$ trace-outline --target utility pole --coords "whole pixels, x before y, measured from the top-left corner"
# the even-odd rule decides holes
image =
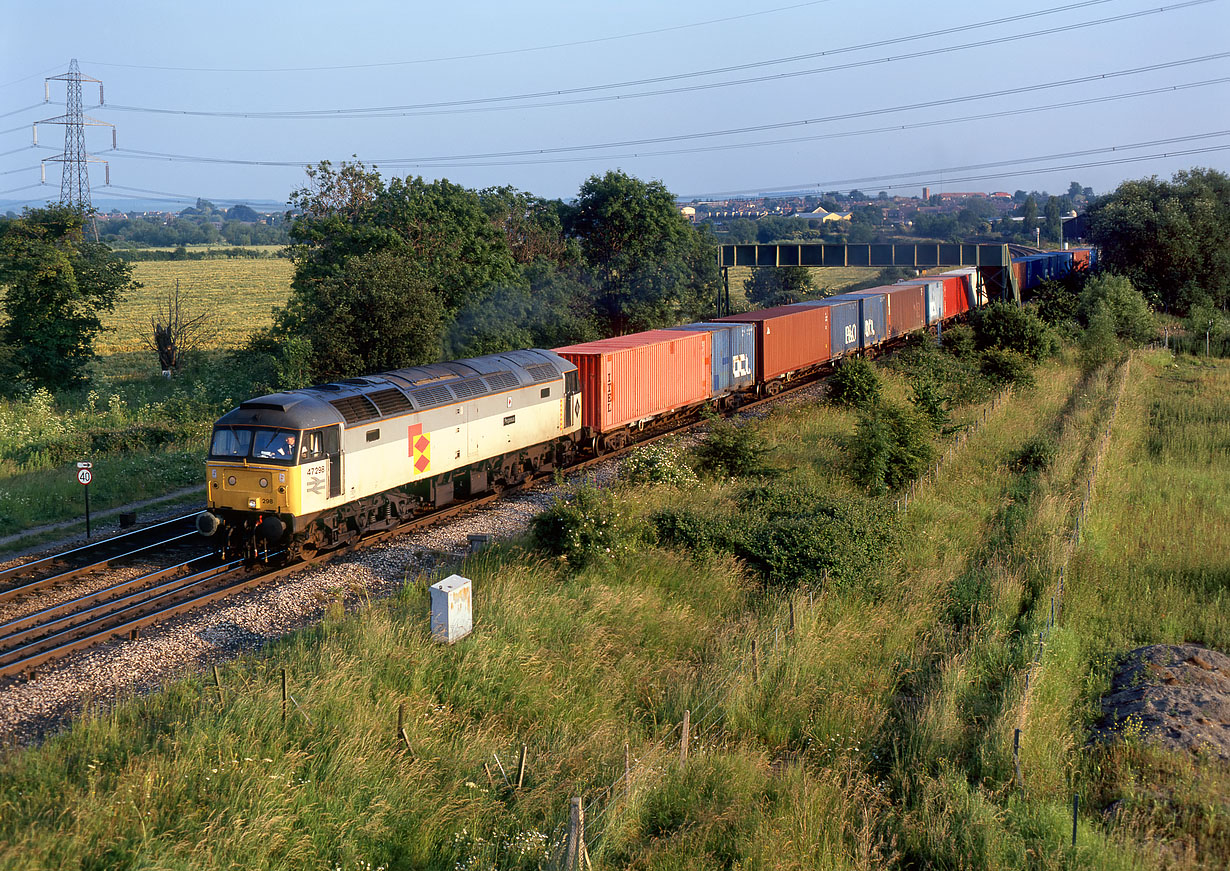
[[[46,163],[51,162],[62,163],[62,173],[60,201],[62,205],[76,207],[87,213],[92,212],[92,206],[88,170],[88,163],[101,163],[105,166],[106,184],[110,183],[108,162],[89,156],[85,146],[84,126],[97,126],[110,127],[112,132],[112,148],[116,148],[116,129],[114,125],[84,115],[82,103],[82,82],[98,83],[99,87],[99,105],[104,103],[102,81],[81,74],[76,58],[72,59],[68,73],[45,79],[45,102],[50,102],[50,81],[66,81],[66,111],[64,115],[35,122],[33,128],[34,145],[38,145],[38,124],[56,124],[65,126],[64,152],[61,156],[44,159],[42,167],[43,182],[46,183]],[[95,222],[95,234],[97,238],[97,226]]]

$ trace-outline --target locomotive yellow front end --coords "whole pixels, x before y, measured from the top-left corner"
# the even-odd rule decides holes
[[[331,407],[300,395],[279,394],[244,403],[215,423],[206,466],[207,510],[197,517],[198,532],[214,540],[220,547],[244,553],[257,544],[285,545],[304,524],[305,509],[318,512],[322,505],[305,506],[305,486],[305,469],[328,467],[332,458],[325,454],[325,444],[336,444],[337,414]]]

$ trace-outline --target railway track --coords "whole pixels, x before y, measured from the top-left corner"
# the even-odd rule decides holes
[[[0,621],[0,681],[37,677],[38,670],[66,656],[120,638],[138,639],[143,630],[223,599],[383,541],[450,520],[509,495],[552,480],[554,473],[542,473],[520,484],[424,514],[394,528],[369,535],[355,543],[280,565],[269,565],[283,554],[272,551],[260,565],[239,559],[226,560],[215,554],[198,555],[75,595],[65,601]],[[190,514],[133,533],[19,565],[0,573],[0,603],[34,598],[40,592],[131,561],[148,559],[197,538]],[[705,422],[701,418],[661,431],[647,431],[635,443],[573,464],[567,471],[572,474],[620,457],[640,447],[694,428]],[[790,390],[744,403],[732,411],[744,412],[783,399],[822,378],[823,374],[796,382]]]

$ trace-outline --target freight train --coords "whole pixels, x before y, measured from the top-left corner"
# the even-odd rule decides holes
[[[641,437],[672,428],[704,407],[731,408],[758,396],[775,394],[794,381],[817,374],[847,355],[875,353],[884,344],[921,331],[936,331],[987,300],[976,269],[959,269],[868,290],[550,350],[533,349],[396,370],[250,399],[214,424],[206,465],[207,509],[197,517],[197,530],[226,551],[252,554],[263,548],[292,556],[304,550],[326,550],[352,542],[370,532],[393,528],[423,511],[527,481],[536,474],[568,466],[579,458],[614,451]],[[1063,271],[1064,265],[1024,258],[1013,267],[1023,288]]]

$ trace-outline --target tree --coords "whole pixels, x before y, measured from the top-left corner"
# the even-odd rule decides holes
[[[676,323],[680,318],[698,314],[716,295],[720,275],[712,234],[705,228],[694,228],[680,213],[671,194],[660,181],[645,182],[618,171],[609,171],[603,176],[592,176],[582,184],[575,208],[565,216],[565,231],[578,241],[595,281],[598,312],[613,334]]]
[[[55,390],[79,383],[86,363],[94,357],[93,343],[103,329],[99,314],[111,310],[124,292],[139,286],[131,279],[132,267],[118,258],[106,245],[84,241],[82,210],[62,206],[26,210],[21,217],[0,222],[0,285],[5,288],[3,307],[6,320],[0,329],[0,344],[6,345],[11,367],[23,380]]]
[[[805,267],[761,267],[751,269],[751,275],[744,283],[745,292],[749,301],[758,307],[765,308],[797,302],[815,291],[810,270]]]
[[[519,280],[515,260],[504,232],[488,215],[477,192],[444,180],[425,182],[421,177],[385,180],[361,163],[344,163],[337,171],[326,161],[308,170],[309,185],[291,194],[291,202],[300,212],[291,229],[291,257],[296,266],[292,287],[294,293],[312,281],[336,275],[349,257],[384,250],[404,255],[436,290],[447,312],[453,313],[491,289]]]
[[[1169,183],[1154,177],[1124,182],[1114,192],[1096,200],[1088,210],[1090,239],[1101,247],[1102,265],[1126,275],[1153,305],[1183,313],[1206,299],[1224,310],[1230,302],[1230,175],[1209,168],[1177,172]]]
[[[1084,188],[1080,184],[1078,181],[1072,181],[1069,186],[1068,193],[1068,197],[1073,201],[1080,199],[1083,195]]]
[[[152,337],[146,340],[146,347],[155,351],[164,374],[172,373],[180,367],[183,355],[200,349],[217,335],[218,331],[211,313],[207,311],[190,312],[181,294],[180,284],[177,278],[174,290],[168,290],[165,300],[165,311],[160,307],[159,313],[151,318]]]
[[[1021,209],[1022,223],[1022,231],[1027,234],[1032,234],[1037,226],[1038,216],[1038,209],[1036,199],[1031,195],[1026,197]]]
[[[1049,241],[1057,243],[1062,241],[1062,221],[1060,200],[1055,197],[1048,197],[1045,209],[1045,236]]]
[[[279,312],[272,334],[275,338],[296,337],[305,339],[309,379],[322,381],[437,361],[440,355],[445,306],[427,267],[410,252],[384,249],[348,257],[331,273],[296,278],[296,288],[286,309]],[[262,335],[258,341],[267,342],[268,337]]]
[[[1091,277],[1085,284],[1080,296],[1078,307],[1078,315],[1085,324],[1093,326],[1096,316],[1108,318],[1115,335],[1124,340],[1136,344],[1142,344],[1152,339],[1157,331],[1153,315],[1144,297],[1126,276],[1103,273]]]

